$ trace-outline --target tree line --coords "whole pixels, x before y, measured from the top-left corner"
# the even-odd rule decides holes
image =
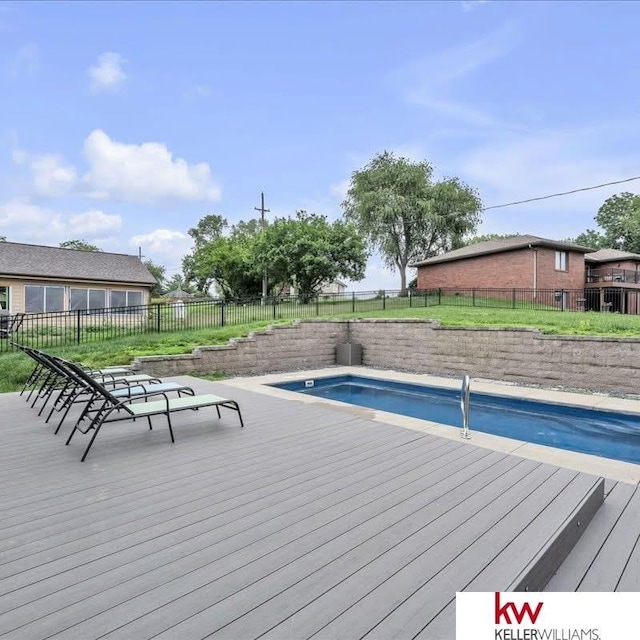
[[[220,215],[208,215],[187,233],[194,239],[194,250],[183,259],[183,270],[186,282],[204,292],[214,285],[223,297],[256,296],[261,290],[262,278],[267,274],[269,295],[278,295],[284,287],[294,285],[298,294],[304,299],[316,295],[323,283],[339,278],[360,281],[364,276],[368,256],[374,251],[379,253],[386,265],[399,273],[402,293],[407,291],[406,270],[411,262],[462,246],[465,236],[475,231],[480,219],[481,201],[476,191],[457,178],[433,180],[433,167],[427,162],[414,162],[386,151],[374,157],[364,168],[353,172],[344,202],[342,219],[331,222],[323,215],[298,210],[293,217],[275,219],[263,226],[256,220],[229,225]]]
[[[220,214],[207,214],[188,233],[193,241],[192,250],[182,260],[182,272],[167,280],[165,267],[149,260],[143,261],[158,283],[152,292],[155,297],[174,289],[207,295],[214,286],[218,295],[227,298],[258,297],[262,291],[263,277],[267,279],[267,294],[276,296],[292,285],[303,299],[315,296],[323,284],[338,279],[358,281],[364,278],[367,261],[372,252],[378,253],[387,267],[399,274],[401,294],[407,291],[407,267],[412,263],[473,243],[511,236],[500,234],[475,235],[481,219],[482,203],[477,190],[455,177],[434,180],[434,167],[427,161],[415,162],[386,151],[375,156],[362,168],[352,173],[342,209],[343,217],[332,221],[323,215],[300,210],[291,216],[268,221],[252,219],[231,224]],[[640,254],[640,195],[623,193],[608,198],[595,215],[597,230],[589,229],[569,241],[594,249],[612,248]],[[99,251],[99,247],[81,240],[70,240],[59,244],[65,248]]]

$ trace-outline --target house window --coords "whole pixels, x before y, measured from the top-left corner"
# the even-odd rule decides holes
[[[10,300],[9,296],[10,292],[10,287],[6,286],[0,286],[0,310],[10,310]]]
[[[25,312],[30,313],[55,312],[64,310],[64,287],[60,286],[49,286],[25,285]]]
[[[555,270],[560,271],[568,271],[568,253],[565,251],[555,251]]]
[[[138,291],[128,291],[112,290],[110,296],[110,305],[112,308],[125,307],[131,307],[143,305],[143,299],[142,292]]]
[[[70,301],[69,308],[73,311],[87,311],[106,308],[106,290],[90,289],[80,289],[70,288]]]

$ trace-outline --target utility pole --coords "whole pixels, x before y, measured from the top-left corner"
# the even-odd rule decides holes
[[[264,192],[261,192],[261,206],[253,208],[261,213],[261,228],[263,235],[265,230],[265,213],[271,212],[269,209],[265,209],[265,205]],[[265,304],[267,296],[267,272],[266,266],[263,273],[262,292],[262,303]]]

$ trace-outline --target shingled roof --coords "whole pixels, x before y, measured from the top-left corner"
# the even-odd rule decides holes
[[[585,254],[585,260],[595,262],[605,262],[625,260],[640,260],[640,255],[615,249],[602,249],[595,252]]]
[[[9,242],[0,242],[0,276],[54,278],[151,285],[156,283],[155,279],[137,256],[103,252],[94,252]]]
[[[519,235],[506,238],[496,239],[469,245],[453,251],[418,262],[411,264],[410,267],[416,267],[458,260],[485,255],[504,252],[530,247],[546,247],[566,251],[572,251],[588,254],[592,249],[566,242],[553,240],[530,235]]]

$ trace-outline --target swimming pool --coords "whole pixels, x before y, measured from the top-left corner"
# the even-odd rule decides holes
[[[471,392],[470,429],[530,442],[640,464],[640,415],[590,409],[496,396]],[[436,422],[457,427],[462,427],[459,391],[350,375],[314,379],[311,386],[306,387],[304,380],[273,384],[269,386]]]

